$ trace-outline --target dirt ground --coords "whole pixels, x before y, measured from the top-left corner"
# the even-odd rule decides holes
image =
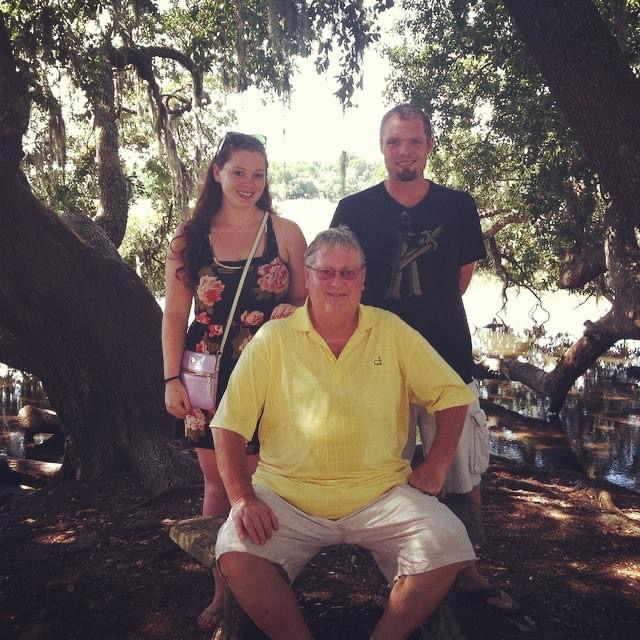
[[[167,533],[172,522],[199,514],[202,492],[198,487],[150,501],[133,478],[122,476],[91,483],[75,482],[46,487],[27,495],[0,495],[0,638],[26,640],[89,639],[202,640],[210,637],[194,624],[198,613],[207,602],[212,584],[209,572],[172,543]],[[611,496],[621,513],[610,513],[600,506],[597,489],[581,474],[563,469],[550,473],[494,457],[483,482],[488,543],[481,556],[481,571],[520,602],[521,610],[514,615],[462,600],[453,589],[448,601],[468,640],[493,639],[598,640],[636,640],[640,635],[640,495],[611,487]],[[354,546],[325,549],[308,567],[294,586],[316,639],[365,640],[381,613],[382,580],[368,555]],[[514,419],[501,411],[494,420]]]

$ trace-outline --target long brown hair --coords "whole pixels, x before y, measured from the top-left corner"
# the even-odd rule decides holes
[[[182,234],[175,239],[184,237],[184,248],[180,253],[184,265],[176,271],[176,276],[181,278],[185,276],[191,285],[196,285],[198,281],[198,269],[202,267],[202,259],[203,237],[208,236],[212,219],[221,208],[223,200],[223,194],[221,184],[214,179],[213,172],[214,164],[222,169],[235,151],[242,150],[260,153],[264,157],[267,168],[268,162],[264,145],[256,137],[240,133],[228,133],[223,140],[215,156],[207,169],[206,175],[198,195],[196,203],[189,220],[185,222]],[[256,203],[257,207],[263,211],[274,212],[267,178],[265,184],[264,191]]]

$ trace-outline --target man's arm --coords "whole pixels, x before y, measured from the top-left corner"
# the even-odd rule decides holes
[[[459,281],[459,292],[461,296],[465,293],[469,285],[473,275],[475,267],[475,262],[471,262],[471,263],[460,266]]]
[[[240,434],[221,428],[213,428],[213,434],[218,468],[231,504],[232,518],[239,536],[242,541],[248,536],[254,544],[264,544],[271,536],[273,530],[278,528],[278,521],[273,511],[256,496],[251,481],[251,477],[246,464],[246,441]]]
[[[427,457],[423,463],[412,472],[408,478],[410,484],[424,493],[435,496],[442,491],[446,475],[452,460],[462,432],[467,411],[469,405],[462,405],[435,412],[436,426],[436,435]]]

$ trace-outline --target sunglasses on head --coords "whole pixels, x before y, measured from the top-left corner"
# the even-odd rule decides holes
[[[223,136],[220,141],[214,157],[217,158],[224,146],[227,142],[233,144],[234,142],[239,142],[243,140],[252,139],[256,140],[263,146],[265,146],[267,139],[265,135],[259,134],[247,134],[239,132],[230,131]]]

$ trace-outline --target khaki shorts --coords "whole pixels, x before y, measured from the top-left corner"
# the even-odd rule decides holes
[[[460,440],[443,486],[444,493],[469,493],[481,480],[481,474],[487,469],[489,462],[489,436],[486,416],[477,399],[469,406]],[[410,415],[409,441],[402,454],[403,458],[411,460],[415,449],[415,424],[419,429],[424,453],[426,457],[436,434],[435,416],[419,405],[412,405]],[[478,397],[477,383],[473,382],[468,384],[469,389]]]
[[[230,516],[219,531],[216,547],[216,559],[231,551],[248,553],[268,560],[283,567],[292,583],[303,568],[323,547],[340,544],[354,544],[370,550],[381,572],[390,585],[400,576],[420,574],[455,563],[475,560],[476,557],[463,525],[448,509],[435,498],[422,493],[408,485],[401,485],[385,493],[368,506],[337,520],[330,520],[309,515],[298,509],[265,487],[255,486],[256,495],[273,510],[280,526],[264,545],[255,545],[250,540],[240,541]]]

